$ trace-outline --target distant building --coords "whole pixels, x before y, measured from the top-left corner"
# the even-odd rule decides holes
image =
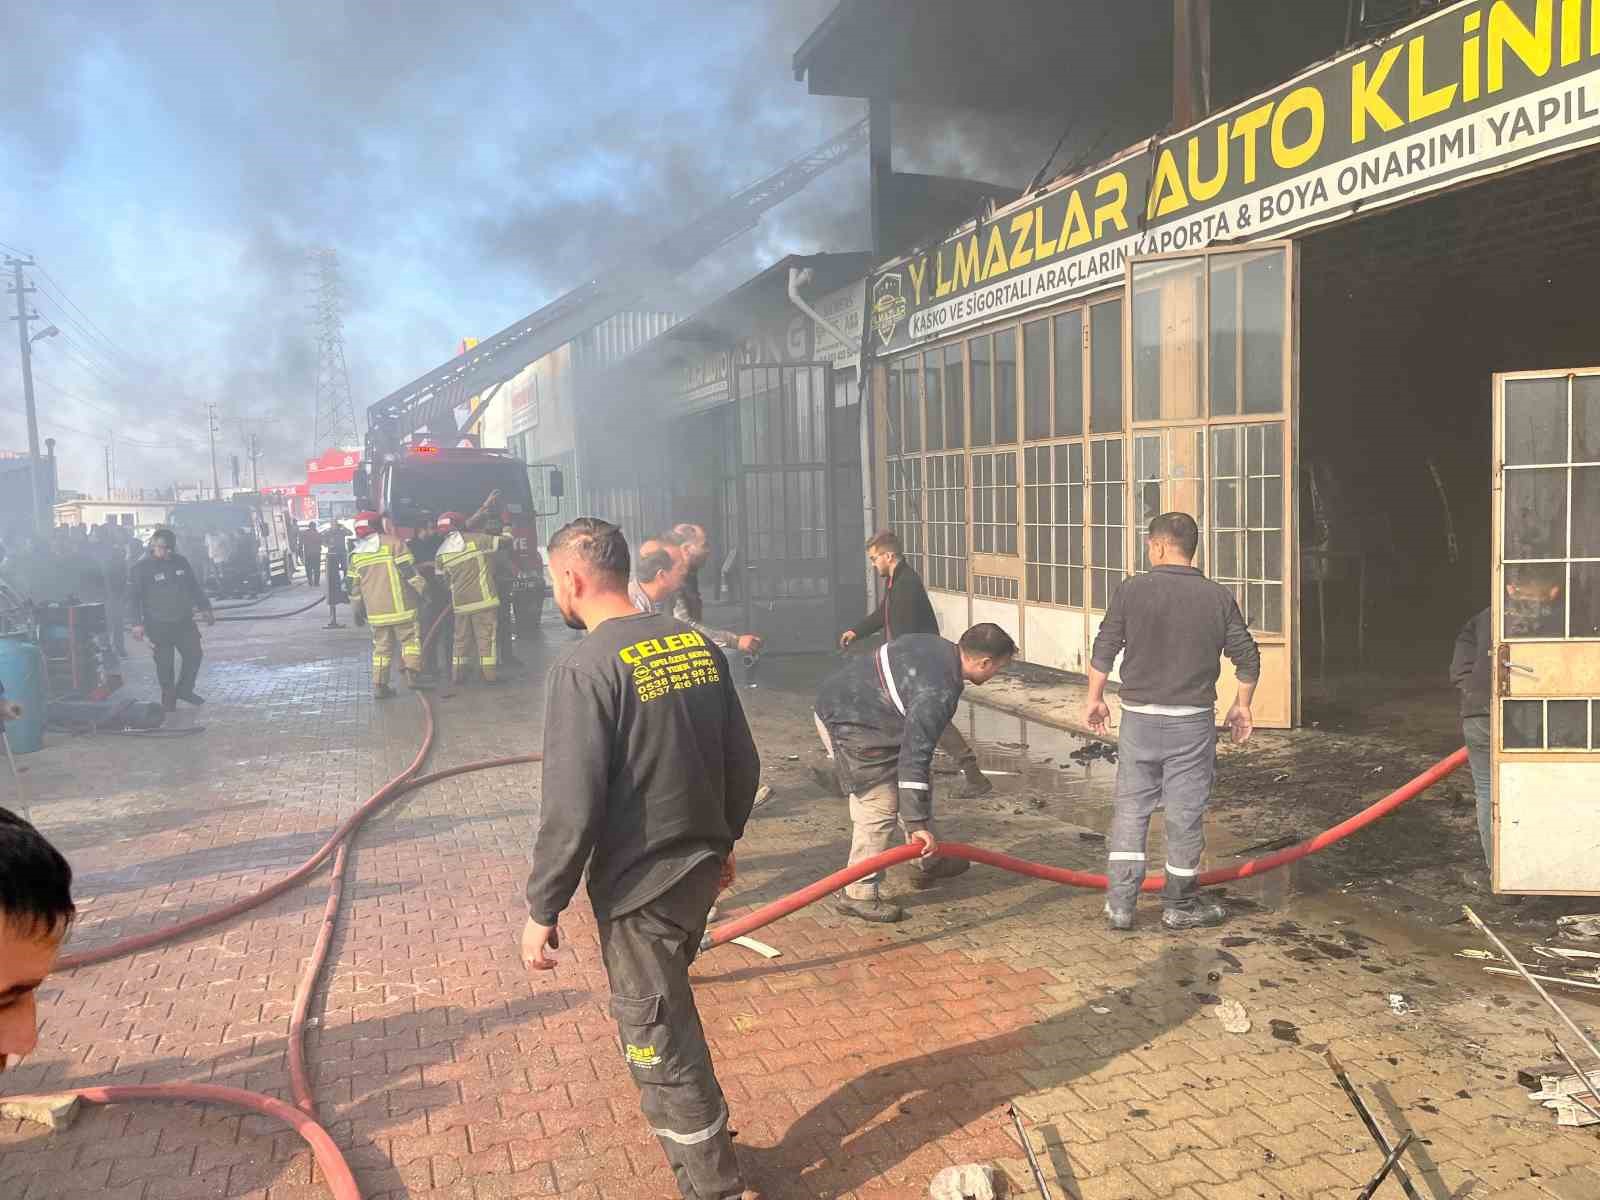
[[[67,527],[81,525],[94,526],[104,524],[120,525],[135,530],[149,529],[164,523],[171,506],[170,501],[108,500],[79,499],[61,502],[54,506],[54,525]]]

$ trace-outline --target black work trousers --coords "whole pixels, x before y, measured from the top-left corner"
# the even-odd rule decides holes
[[[200,634],[194,620],[178,622],[145,622],[145,634],[151,645],[159,683],[164,697],[192,692],[203,656]],[[175,677],[175,654],[181,657],[181,668]]]
[[[689,980],[689,968],[697,953],[716,894],[722,864],[714,858],[702,862],[663,895],[632,912],[598,923],[601,949],[610,984],[612,1017],[617,1021],[624,1057],[641,1094],[641,1109],[661,1145],[685,1200],[738,1200],[744,1187],[728,1128],[728,1108],[715,1073]]]
[[[320,546],[314,550],[307,550],[305,556],[305,564],[308,586],[315,587],[319,586],[322,569],[322,551]]]

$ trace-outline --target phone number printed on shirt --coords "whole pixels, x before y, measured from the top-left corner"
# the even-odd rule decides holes
[[[703,636],[693,631],[660,638],[647,639],[623,648],[618,654],[622,662],[632,668],[632,676],[639,700],[645,704],[670,693],[722,682],[719,667]]]

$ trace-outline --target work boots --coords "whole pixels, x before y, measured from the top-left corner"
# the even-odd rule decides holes
[[[392,687],[385,683],[375,685],[373,694],[375,700],[384,700],[395,697],[397,693]]]
[[[176,694],[175,690],[167,689],[163,689],[161,705],[164,712],[173,712],[177,711]]]
[[[1206,900],[1197,900],[1185,907],[1165,907],[1161,920],[1165,929],[1176,931],[1219,926],[1227,920],[1227,911],[1221,904]]]
[[[876,897],[869,899],[859,899],[853,898],[844,893],[840,893],[835,898],[834,907],[839,913],[873,923],[895,923],[903,919],[904,913],[900,907]]]
[[[205,703],[204,699],[195,692],[191,689],[177,692],[175,697],[195,706],[200,706]]]
[[[1135,914],[1132,908],[1125,909],[1115,908],[1108,901],[1104,908],[1109,928],[1115,931],[1131,931],[1134,926]]]
[[[965,781],[958,793],[958,798],[977,798],[991,793],[994,789],[993,782],[983,773],[975,760],[962,765]]]
[[[952,858],[937,858],[925,865],[914,864],[911,875],[912,886],[920,891],[937,885],[940,881],[958,876],[966,872],[970,867],[970,862],[964,859]]]

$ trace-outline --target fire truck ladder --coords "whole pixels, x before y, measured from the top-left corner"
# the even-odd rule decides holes
[[[630,259],[645,264],[619,267],[584,283],[516,323],[373,404],[368,410],[367,462],[398,446],[407,436],[425,430],[440,438],[452,438],[458,430],[454,411],[469,398],[497,387],[531,364],[616,313],[758,223],[762,215],[861,148],[868,142],[868,122],[864,119],[793,160],[773,174],[744,189]]]

